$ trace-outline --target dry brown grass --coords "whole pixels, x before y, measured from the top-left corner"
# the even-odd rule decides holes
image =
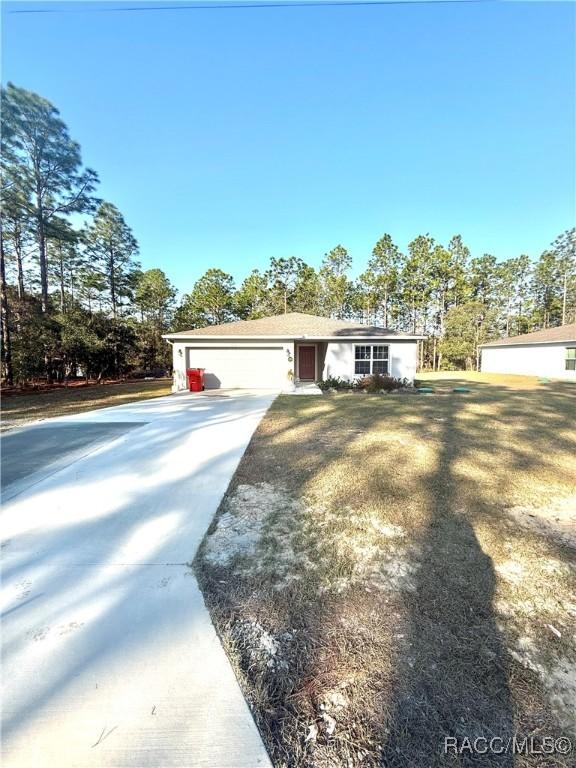
[[[576,687],[574,550],[560,537],[520,523],[508,510],[521,508],[537,515],[553,503],[571,504],[576,498],[576,386],[568,384],[486,380],[465,375],[448,380],[444,374],[445,391],[432,396],[338,394],[321,398],[281,397],[275,402],[251,442],[195,563],[204,593],[276,766],[336,767],[343,766],[381,766],[419,768],[450,765],[515,766],[572,766],[573,757],[484,755],[479,759],[446,757],[442,751],[444,737],[551,735],[576,731],[573,706]],[[451,387],[466,381],[473,391],[467,395],[452,394]]]
[[[427,384],[431,386],[438,387],[440,391],[462,384],[490,385],[493,389],[512,390],[518,391],[539,389],[553,383],[547,377],[527,376],[511,374],[502,374],[471,371],[441,371],[437,372],[424,372],[417,375],[418,384]],[[555,380],[562,386],[562,382]]]
[[[83,387],[73,387],[43,392],[35,392],[28,394],[18,394],[2,397],[2,428],[6,429],[24,424],[31,421],[59,416],[70,415],[93,409],[126,404],[141,400],[169,395],[171,391],[171,379],[95,385]]]

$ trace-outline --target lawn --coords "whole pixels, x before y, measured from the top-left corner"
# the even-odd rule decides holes
[[[544,385],[554,383],[546,377],[525,376],[510,374],[499,374],[470,371],[460,371],[456,372],[443,371],[439,372],[427,372],[417,375],[417,386],[429,386],[436,387],[441,391],[451,391],[453,386],[467,386],[473,384],[476,391],[489,387],[494,393],[498,390],[528,390],[541,389]],[[556,381],[560,386],[562,386],[562,382]]]
[[[464,374],[429,376],[435,395],[377,395],[337,394],[320,397],[279,397],[257,430],[193,564],[213,617],[276,766],[330,767],[355,766],[417,768],[460,765],[505,766],[573,766],[575,755],[483,755],[477,759],[443,754],[444,738],[507,737],[576,735],[574,708],[576,693],[576,566],[574,528],[576,509],[576,389],[575,385]],[[466,383],[470,394],[454,394],[451,387]]]
[[[171,391],[171,380],[165,379],[150,381],[138,381],[65,388],[27,394],[13,394],[2,398],[2,430],[26,424],[31,421],[53,417],[76,414],[88,410],[126,404],[146,399],[169,395]]]

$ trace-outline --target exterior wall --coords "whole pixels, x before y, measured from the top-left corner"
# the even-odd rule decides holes
[[[173,383],[172,386],[172,391],[175,392],[186,390],[187,388],[186,369],[186,343],[177,342],[172,344]]]
[[[412,383],[415,377],[417,362],[417,341],[408,340],[384,342],[377,339],[340,342],[316,342],[317,378],[338,377],[350,381],[358,378],[354,371],[354,348],[356,344],[386,344],[389,348],[389,374],[397,378],[405,378]],[[236,348],[260,346],[264,348],[271,346],[271,341],[262,339],[243,339],[237,342],[233,340],[196,340],[192,338],[173,343],[173,392],[185,391],[188,387],[186,376],[190,347],[224,348],[232,345]],[[288,341],[274,341],[274,345],[283,346],[285,354],[285,365],[286,388],[290,387],[292,383],[289,373],[297,377],[297,366],[296,343]],[[258,370],[254,369],[254,387],[258,387]],[[269,363],[263,358],[263,364]]]
[[[565,370],[566,348],[576,346],[576,342],[572,342],[516,345],[509,345],[498,347],[486,347],[481,350],[481,372],[541,376],[576,380],[576,372]]]
[[[359,377],[354,373],[355,367],[355,352],[354,347],[358,344],[366,345],[371,344],[386,344],[389,348],[389,375],[398,378],[405,378],[412,383],[416,373],[418,344],[416,340],[382,342],[376,339],[372,340],[360,340],[356,342],[327,342],[323,374],[322,378],[335,377],[350,381]]]
[[[196,340],[192,337],[189,339],[173,343],[173,380],[172,391],[177,392],[187,390],[188,386],[186,375],[189,357],[188,350],[191,347],[199,348],[203,346],[212,349],[221,347],[225,348],[233,345],[236,348],[249,347],[253,348],[260,346],[264,348],[272,346],[270,345],[283,347],[285,352],[286,384],[287,389],[292,383],[288,373],[294,370],[294,343],[280,341],[271,343],[269,340],[255,339],[244,339],[240,342],[228,340],[208,340],[202,339]],[[254,387],[258,388],[258,370],[254,369]]]

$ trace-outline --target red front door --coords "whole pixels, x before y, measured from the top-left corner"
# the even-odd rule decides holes
[[[314,380],[316,372],[316,350],[315,346],[298,346],[299,356],[298,360],[299,364],[299,369],[298,374],[300,380]]]

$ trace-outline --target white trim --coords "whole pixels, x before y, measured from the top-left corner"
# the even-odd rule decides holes
[[[501,347],[528,347],[534,344],[576,344],[576,337],[565,339],[547,339],[544,341],[534,341],[525,337],[529,335],[528,333],[524,336],[510,336],[505,339],[496,339],[493,341],[488,341],[484,344],[479,344],[477,348],[488,347],[494,349]],[[524,338],[524,342],[520,340]]]
[[[479,345],[479,348],[502,348],[520,346],[525,346],[549,344],[560,344],[564,345],[569,344],[576,344],[576,339],[568,339],[566,340],[557,340],[535,341],[528,340],[526,341],[517,341],[513,343],[505,342],[507,343],[488,343]]]

